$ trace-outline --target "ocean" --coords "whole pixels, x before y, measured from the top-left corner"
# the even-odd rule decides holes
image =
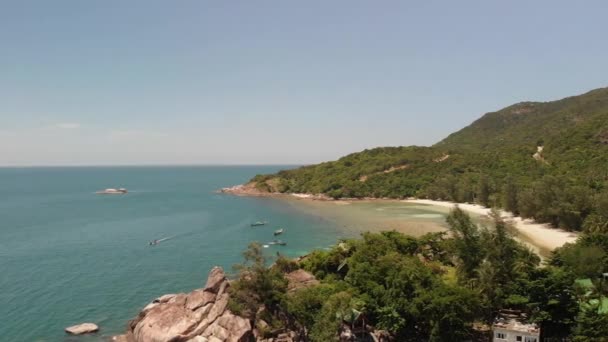
[[[215,193],[216,189],[245,182],[255,174],[275,172],[289,166],[207,166],[143,167],[66,167],[0,168],[0,341],[101,341],[125,331],[126,324],[143,306],[162,294],[184,292],[204,286],[208,271],[217,264],[230,273],[234,264],[241,261],[241,253],[251,241],[267,242],[274,239],[273,231],[279,228],[286,229],[281,239],[287,242],[286,246],[273,245],[265,250],[270,258],[278,252],[290,257],[302,255],[314,249],[328,248],[339,239],[357,236],[365,228],[349,229],[345,222],[324,214],[327,210],[300,210],[295,202],[267,198],[241,197]],[[100,325],[100,333],[91,336],[77,337],[65,335],[63,328],[83,322],[92,322]],[[97,195],[95,191],[110,188],[126,187],[130,193],[123,195]],[[439,223],[444,217],[421,209],[407,211],[420,217],[430,216]],[[268,225],[252,228],[249,223],[268,220]],[[151,247],[149,240],[169,238]],[[372,210],[379,211],[384,209],[377,206]]]

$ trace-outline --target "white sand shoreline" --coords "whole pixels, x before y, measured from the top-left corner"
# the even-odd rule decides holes
[[[221,192],[244,196],[258,196],[282,198],[291,198],[306,201],[321,201],[332,202],[336,204],[348,204],[352,202],[371,201],[369,202],[388,201],[410,203],[442,207],[447,208],[452,208],[457,205],[464,210],[477,215],[486,216],[490,213],[491,209],[476,204],[460,203],[413,198],[404,200],[392,199],[365,198],[363,199],[348,199],[334,200],[322,194],[316,194],[294,193],[288,194],[268,193],[262,192],[249,185],[240,185],[222,189]],[[569,232],[562,229],[554,228],[546,224],[537,223],[530,219],[524,219],[520,217],[514,217],[511,213],[501,210],[501,216],[512,223],[518,234],[529,245],[535,249],[540,248],[547,251],[551,251],[568,243],[574,243],[577,239],[579,234],[575,232]]]
[[[567,243],[574,243],[578,237],[579,233],[564,231],[566,230],[550,227],[549,225],[537,223],[532,220],[519,217],[514,217],[510,212],[500,211],[502,217],[511,222],[518,233],[524,236],[537,245],[548,250],[553,250]],[[407,199],[402,202],[431,205],[452,208],[457,205],[462,209],[469,212],[480,215],[490,215],[491,209],[475,204],[466,204],[444,201],[440,201],[421,199]]]

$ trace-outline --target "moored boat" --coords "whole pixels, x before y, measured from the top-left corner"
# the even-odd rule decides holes
[[[285,230],[281,228],[281,229],[274,231],[274,236],[276,236],[282,234],[284,231]]]
[[[258,222],[251,223],[251,227],[262,226],[266,225],[269,222],[265,221],[256,221]]]
[[[287,243],[281,240],[273,240],[273,241],[266,243],[269,245],[278,245],[285,246]]]
[[[107,188],[107,189],[95,192],[97,193],[95,194],[124,194],[128,193],[128,190],[124,188],[120,188],[116,189],[112,188]]]

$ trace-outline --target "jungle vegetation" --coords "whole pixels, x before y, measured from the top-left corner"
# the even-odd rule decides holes
[[[413,197],[455,201],[461,203],[478,203],[488,207],[500,207],[525,217],[571,230],[608,233],[608,88],[600,88],[581,95],[550,102],[522,102],[495,112],[488,113],[468,126],[430,147],[411,146],[407,147],[382,147],[351,154],[334,161],[281,171],[276,174],[255,176],[251,181],[259,190],[275,192],[323,194],[335,198],[402,198]]]
[[[342,241],[330,250],[314,251],[298,263],[280,256],[271,267],[266,267],[267,260],[258,244],[253,243],[245,253],[245,263],[238,267],[239,275],[231,287],[230,309],[258,321],[263,320],[268,338],[272,332],[286,327],[305,331],[307,340],[322,342],[337,341],[341,327],[354,313],[365,316],[365,324],[377,330],[385,330],[397,341],[459,341],[488,339],[473,326],[490,325],[499,309],[515,309],[527,313],[528,321],[537,323],[543,331],[542,338],[569,339],[575,341],[607,341],[608,312],[602,312],[594,303],[606,295],[606,284],[602,285],[601,273],[608,271],[608,237],[604,234],[584,232],[577,243],[567,245],[555,251],[551,259],[541,267],[539,257],[511,237],[508,224],[497,215],[493,215],[493,223],[488,227],[477,224],[461,209],[455,208],[447,218],[450,233],[433,233],[417,238],[392,231],[377,233],[364,233],[361,238]],[[315,275],[320,284],[288,293],[284,275],[300,267]],[[577,279],[584,279],[595,285],[591,291],[577,287]]]

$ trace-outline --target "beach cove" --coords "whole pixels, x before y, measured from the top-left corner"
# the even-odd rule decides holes
[[[448,214],[456,205],[468,213],[477,222],[488,227],[492,226],[490,216],[491,209],[473,204],[458,204],[450,202],[419,199],[397,200],[379,199],[327,201],[313,201],[300,199],[296,205],[300,206],[299,210],[310,211],[327,219],[335,220],[339,226],[350,232],[380,231],[393,230],[409,235],[418,237],[427,233],[447,231],[447,225],[445,221]],[[500,210],[502,218],[511,224],[511,232],[515,239],[523,243],[544,259],[550,257],[551,251],[568,243],[574,243],[578,237],[577,233],[555,228],[518,217],[514,217],[509,213]]]
[[[450,210],[457,206],[467,212],[480,224],[490,225],[489,217],[491,209],[475,204],[412,198],[403,200],[393,199],[368,198],[360,199],[341,199],[335,200],[324,195],[302,194],[288,194],[266,193],[258,191],[250,185],[238,185],[233,187],[223,189],[221,191],[241,196],[268,197],[280,199],[290,203],[302,210],[336,221],[341,227],[360,232],[369,231],[395,230],[408,235],[419,236],[427,233],[447,230],[445,219]],[[503,219],[511,224],[511,232],[517,240],[525,244],[544,259],[550,256],[551,251],[568,243],[574,243],[578,237],[580,233],[567,231],[544,224],[537,223],[532,220],[514,216],[510,213],[500,210],[500,214]]]

